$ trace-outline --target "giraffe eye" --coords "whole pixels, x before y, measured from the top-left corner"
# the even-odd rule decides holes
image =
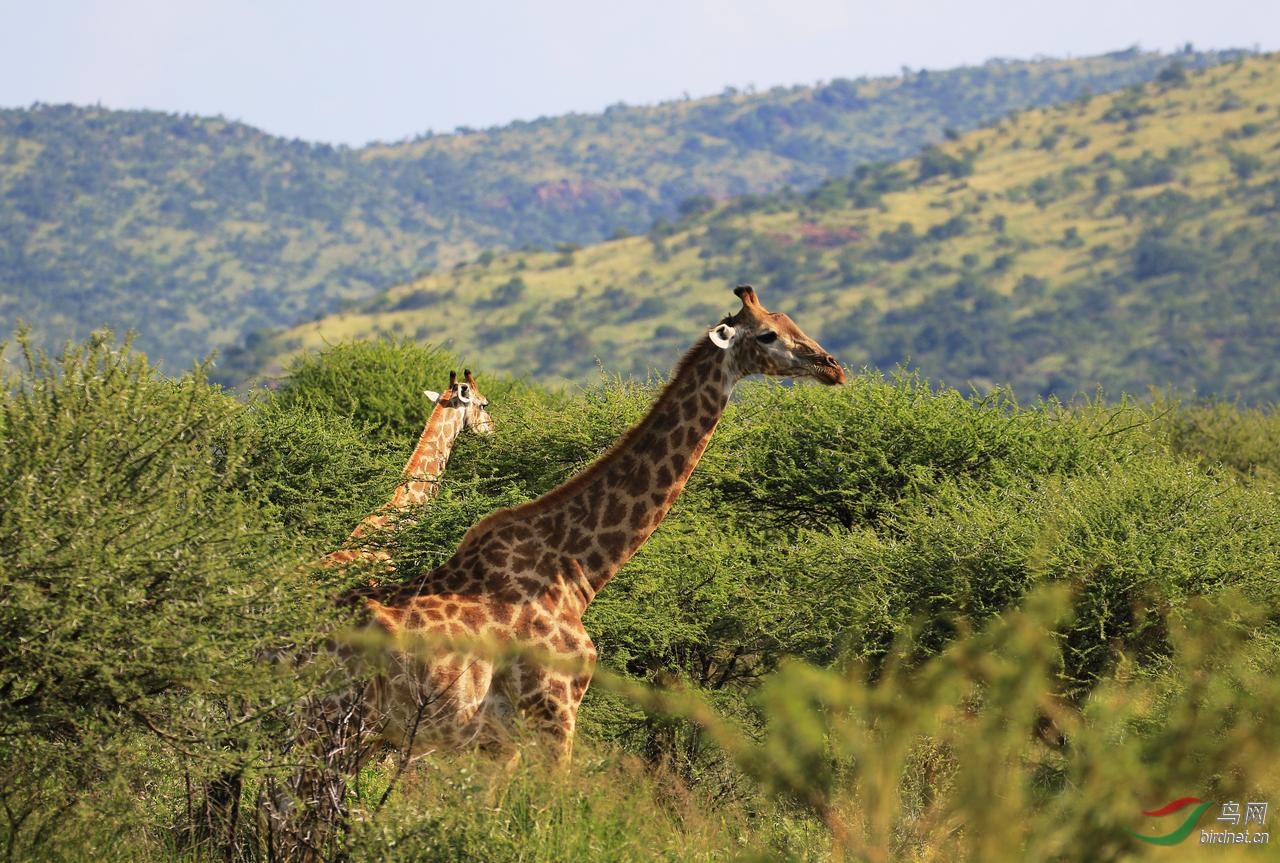
[[[763,344],[768,344],[777,340],[778,334],[772,331],[768,331],[757,336],[757,341]]]

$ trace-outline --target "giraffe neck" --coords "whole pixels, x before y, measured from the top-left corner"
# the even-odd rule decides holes
[[[429,418],[413,452],[404,468],[402,481],[395,490],[388,507],[398,509],[424,503],[435,497],[438,492],[439,479],[443,474],[457,440],[463,428],[463,410],[437,404]]]
[[[703,453],[723,413],[738,375],[724,352],[705,339],[687,353],[645,417],[612,450],[584,472],[536,501],[510,511],[515,517],[531,516],[544,543],[575,559],[590,587],[588,602],[641,547],[676,501]]]
[[[412,454],[404,469],[402,482],[396,487],[390,500],[374,512],[364,517],[347,538],[349,543],[385,529],[394,517],[390,513],[428,502],[438,494],[438,484],[463,426],[462,410],[447,408],[437,405],[431,414]]]

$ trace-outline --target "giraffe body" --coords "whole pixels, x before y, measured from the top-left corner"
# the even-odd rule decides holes
[[[491,514],[470,529],[448,562],[404,584],[357,591],[374,623],[394,641],[389,663],[376,675],[368,705],[385,740],[415,755],[432,749],[472,745],[503,747],[519,724],[530,727],[549,739],[563,758],[570,753],[579,705],[589,683],[597,654],[581,616],[594,597],[655,530],[675,502],[709,442],[738,379],[754,373],[813,377],[827,384],[844,383],[844,373],[837,362],[784,315],[769,313],[746,286],[738,289],[744,308],[714,328],[687,352],[646,416],[594,465],[534,501]],[[521,648],[507,653],[468,648],[478,640]],[[415,650],[414,643],[434,646]]]

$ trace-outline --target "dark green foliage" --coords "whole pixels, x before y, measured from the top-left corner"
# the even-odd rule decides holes
[[[258,516],[233,483],[245,459],[244,442],[232,433],[243,408],[208,384],[201,369],[178,381],[157,377],[143,357],[105,335],[54,360],[28,353],[16,389],[5,397],[0,482],[6,499],[0,529],[0,573],[4,577],[3,662],[6,723],[43,736],[74,736],[81,723],[121,710],[131,720],[156,709],[158,700],[193,683],[217,688],[230,659],[246,660],[253,647],[288,629],[263,617],[297,587],[277,572],[287,560],[288,543]],[[252,525],[252,541],[241,537]]]
[[[1076,596],[1073,619],[1062,629],[1061,692],[1079,697],[1123,661],[1154,670],[1169,653],[1168,626],[1185,614],[1188,598],[1229,587],[1243,590],[1265,604],[1275,591],[1257,576],[1280,563],[1280,545],[1264,526],[1280,514],[1267,499],[1219,482],[1175,460],[1149,456],[1138,462],[1050,480],[1018,481],[993,487],[961,481],[901,512],[896,526],[900,538],[891,540],[864,532],[843,546],[842,564],[830,566],[833,549],[830,539],[813,545],[814,561],[850,592],[876,601],[856,600],[850,611],[856,653],[879,658],[916,621],[915,649],[934,654],[955,635],[957,623],[977,627],[1041,582],[1065,581]]]
[[[179,379],[161,378],[142,356],[103,333],[51,360],[31,349],[20,332],[18,368],[0,408],[0,591],[5,597],[0,619],[0,797],[7,820],[0,828],[8,853],[40,858],[86,823],[84,808],[116,782],[141,781],[150,766],[181,754],[197,783],[235,753],[248,758],[266,744],[262,723],[300,691],[259,659],[265,653],[310,637],[328,619],[327,590],[297,567],[298,545],[246,477],[255,435],[246,433],[245,408],[208,382],[202,366]]]
[[[242,413],[240,422],[248,450],[242,467],[242,484],[274,507],[274,517],[301,540],[314,542],[320,555],[337,546],[363,516],[389,498],[413,445],[374,445],[367,428],[356,426],[351,418],[318,408],[262,399]],[[425,405],[420,423],[424,423],[431,406]]]
[[[1227,148],[1225,152],[1232,170],[1236,177],[1243,182],[1246,182],[1263,167],[1263,160],[1257,155]]]
[[[1179,61],[1176,60],[1171,63],[1156,76],[1156,82],[1167,87],[1184,86],[1188,83],[1188,78],[1185,66]]]
[[[499,309],[518,301],[527,294],[527,286],[523,278],[517,275],[496,287],[490,296],[477,298],[473,304],[474,308],[482,310],[489,309]],[[557,262],[557,266],[569,266],[572,262],[572,251],[567,251]]]
[[[879,256],[887,260],[894,261],[904,260],[914,253],[919,242],[919,238],[910,222],[901,222],[895,230],[881,232],[878,245],[876,251]]]
[[[870,374],[856,379],[840,390],[809,390],[801,399],[785,388],[750,387],[722,433],[737,456],[717,484],[718,493],[747,519],[778,530],[868,526],[892,530],[898,505],[959,477],[1001,483],[1011,478],[1079,469],[1109,459],[1102,445],[1057,419],[1047,406],[1021,410],[1007,394],[998,391],[974,400],[953,389],[932,387],[915,375],[900,373],[887,383]]]
[[[715,207],[715,199],[708,195],[698,195],[681,201],[677,208],[677,212],[681,219],[688,219],[709,211]]]
[[[926,234],[929,240],[940,241],[963,235],[969,228],[969,221],[962,214],[951,218],[946,221],[930,227]]]
[[[1138,117],[1153,113],[1154,109],[1143,102],[1141,86],[1134,86],[1127,89],[1113,98],[1111,106],[1103,113],[1102,120],[1106,122],[1134,122]]]
[[[1189,248],[1184,242],[1170,231],[1160,227],[1152,227],[1144,231],[1136,243],[1133,252],[1135,277],[1145,279],[1174,274],[1190,274],[1196,272],[1200,266],[1202,259],[1193,248]]]
[[[1136,188],[1167,183],[1175,180],[1175,168],[1179,160],[1177,152],[1172,150],[1164,157],[1158,158],[1146,151],[1136,159],[1118,163],[1129,188]]]
[[[339,344],[317,354],[302,354],[293,362],[273,399],[275,406],[290,411],[304,409],[330,417],[341,417],[351,421],[359,432],[378,442],[403,447],[415,440],[433,406],[423,393],[427,390],[441,392],[447,387],[450,370],[461,374],[463,370],[456,358],[441,350],[403,341],[356,341]],[[483,370],[476,369],[481,390],[485,392]]]
[[[972,154],[952,155],[937,147],[929,147],[920,155],[918,179],[922,181],[941,175],[945,175],[955,178],[969,176],[973,171],[973,161]]]
[[[1227,468],[1243,478],[1269,483],[1280,481],[1280,413],[1217,402],[1181,405],[1173,401],[1160,411],[1162,429],[1172,451],[1197,461],[1207,469]]]

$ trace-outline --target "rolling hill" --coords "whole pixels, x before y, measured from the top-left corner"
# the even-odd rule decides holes
[[[1015,114],[968,135],[956,135],[904,162],[870,164],[807,191],[744,196],[724,203],[694,199],[678,223],[660,223],[647,234],[593,245],[491,256],[402,285],[355,309],[294,328],[257,346],[257,358],[276,370],[291,352],[332,341],[380,334],[450,344],[479,368],[564,380],[582,379],[597,367],[633,374],[666,369],[696,331],[733,308],[726,286],[748,280],[761,288],[766,303],[787,308],[847,364],[888,368],[904,362],[952,385],[1010,383],[1022,398],[1093,391],[1144,393],[1152,386],[1273,403],[1280,393],[1280,57],[1263,55],[1195,73],[1173,64],[1152,83]]]
[[[793,187],[807,189],[867,162],[902,158],[956,130],[971,129],[1018,109],[1151,80],[1174,61],[1188,68],[1214,65],[1240,52],[1184,52],[1173,58],[1133,49],[1093,58],[1028,62],[993,61],[978,67],[751,92],[728,90],[717,96],[644,107],[615,106],[598,115],[573,115],[352,149],[279,139],[226,119],[47,105],[0,111],[0,331],[25,318],[46,345],[104,326],[139,330],[138,345],[176,370],[210,349],[258,343],[257,331],[285,326],[359,302],[431,268],[473,260],[488,250],[590,243],[624,232],[638,232],[714,200]]]

